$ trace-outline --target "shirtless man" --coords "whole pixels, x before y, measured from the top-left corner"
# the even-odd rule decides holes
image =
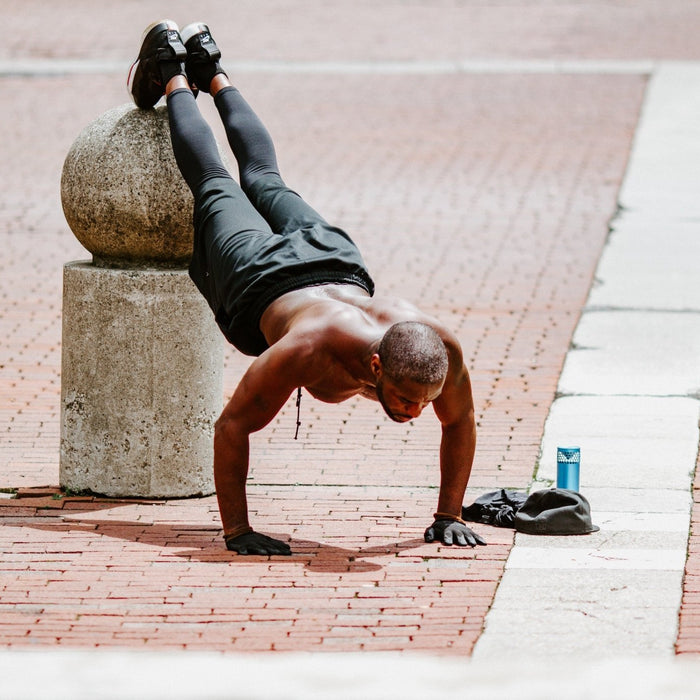
[[[250,435],[266,426],[300,386],[321,401],[335,403],[360,395],[380,402],[387,415],[398,423],[417,418],[430,403],[441,423],[440,490],[434,521],[425,531],[425,540],[467,546],[486,543],[461,520],[461,508],[474,457],[476,434],[470,381],[457,338],[440,323],[403,300],[374,298],[374,284],[354,243],[345,232],[329,224],[282,181],[268,132],[221,68],[219,51],[206,24],[196,23],[179,30],[175,23],[165,19],[146,28],[139,56],[129,75],[130,89],[138,108],[149,109],[166,94],[173,148],[178,165],[194,196],[194,246],[190,275],[208,302],[225,337],[241,351],[255,357],[215,425],[214,476],[227,549],[243,554],[291,554],[288,544],[254,531],[249,523],[246,495]],[[195,95],[200,91],[212,94],[239,166],[240,188],[223,166],[211,131],[196,106]]]

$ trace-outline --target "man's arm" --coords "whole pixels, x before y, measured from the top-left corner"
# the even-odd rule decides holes
[[[483,540],[464,525],[461,519],[461,509],[474,458],[476,445],[476,431],[473,400],[469,374],[464,364],[459,346],[447,344],[450,366],[442,393],[433,403],[436,414],[442,425],[442,435],[440,449],[440,465],[441,477],[438,503],[434,526],[428,529],[426,536],[431,540],[438,536],[446,544],[452,544],[455,538],[457,544],[486,544]],[[448,523],[435,527],[444,521]],[[449,525],[450,520],[456,525]]]
[[[473,402],[469,377],[466,368],[462,367],[456,376],[445,386],[441,395],[434,403],[435,412],[442,425],[442,436],[440,450],[441,483],[438,504],[438,512],[449,513],[459,517],[466,487],[470,476],[476,445],[476,432]]]
[[[250,365],[216,423],[214,439],[214,478],[225,538],[229,547],[243,553],[272,554],[289,554],[289,547],[284,543],[254,532],[249,524],[246,491],[246,483],[249,465],[249,436],[267,425],[284,405],[294,389],[307,383],[309,371],[313,369],[314,360],[309,357],[309,348],[286,338],[265,352]]]

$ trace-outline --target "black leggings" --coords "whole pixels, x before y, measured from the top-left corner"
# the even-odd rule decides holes
[[[168,95],[167,103],[170,116],[170,129],[173,148],[177,164],[190,189],[195,193],[204,181],[212,177],[225,177],[229,175],[223,164],[211,129],[202,116],[189,90],[181,88]],[[216,94],[214,101],[223,122],[228,141],[237,160],[241,187],[245,191],[262,175],[273,174],[280,175],[274,145],[268,131],[240,93],[235,87],[225,87]]]
[[[268,345],[259,327],[260,317],[270,303],[287,292],[304,287],[325,284],[353,284],[372,294],[375,288],[361,255],[347,233],[327,222],[295,192],[285,185],[279,174],[274,146],[268,132],[236,88],[226,87],[215,95],[215,103],[222,118],[228,139],[239,165],[240,187],[233,179],[222,163],[212,131],[202,116],[190,91],[183,89],[172,92],[167,99],[172,144],[178,166],[194,196],[194,247],[189,270],[191,278],[207,300],[225,337],[245,354],[256,355],[264,352]]]

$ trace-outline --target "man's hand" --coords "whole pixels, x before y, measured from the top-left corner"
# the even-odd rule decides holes
[[[437,539],[444,544],[449,546],[456,544],[459,546],[467,546],[486,545],[485,541],[462,522],[451,519],[436,519],[432,525],[426,529],[424,536],[425,541],[429,543]]]
[[[233,537],[229,537],[225,538],[227,549],[242,555],[291,555],[291,549],[287,543],[253,531]]]

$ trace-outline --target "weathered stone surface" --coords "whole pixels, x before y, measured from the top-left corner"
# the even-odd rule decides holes
[[[180,497],[213,493],[213,426],[223,404],[223,342],[210,310],[184,270],[106,269],[80,261],[64,266],[63,330],[60,477],[61,486],[76,491],[85,490],[116,497]]]
[[[104,266],[149,265],[186,266],[192,253],[192,196],[177,167],[172,150],[166,106],[152,110],[141,110],[127,103],[106,112],[86,127],[73,144],[64,162],[61,183],[61,194],[64,213],[69,226],[82,245],[93,254],[96,264]]]

